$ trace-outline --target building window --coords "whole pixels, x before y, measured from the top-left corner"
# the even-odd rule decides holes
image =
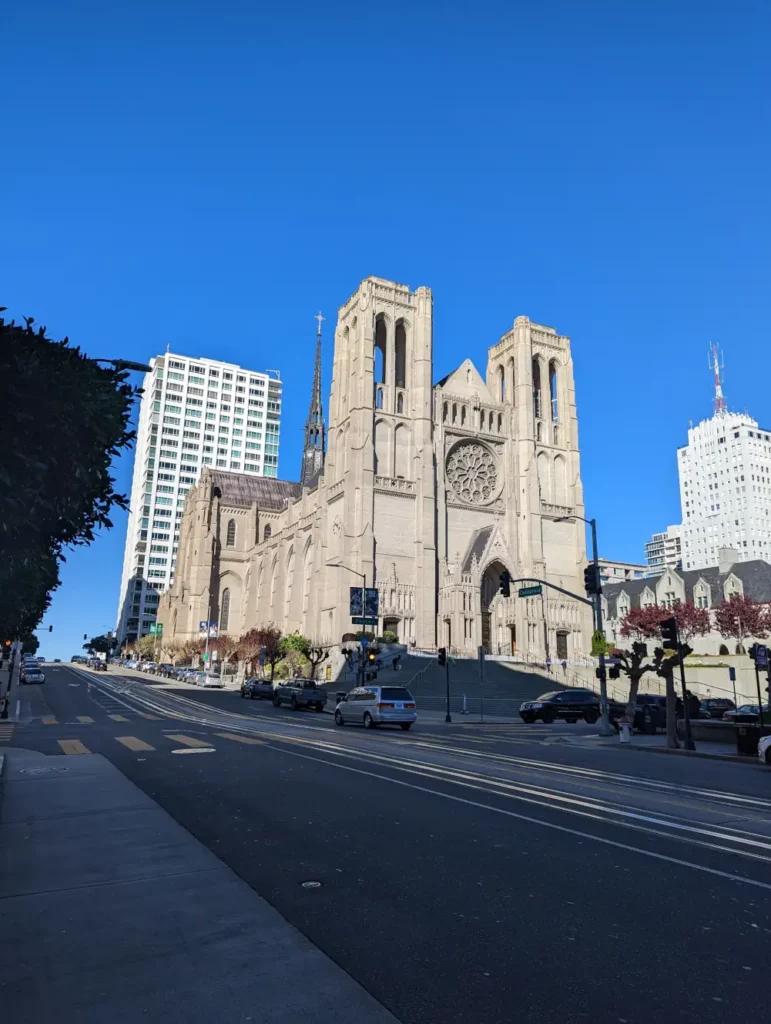
[[[272,532],[270,524],[267,524],[264,529],[263,539],[266,540],[270,538]]]
[[[219,632],[222,633],[226,632],[228,627],[230,607],[230,591],[227,587],[223,592],[222,595],[220,611]]]

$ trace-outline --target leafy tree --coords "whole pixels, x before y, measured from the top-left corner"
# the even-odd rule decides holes
[[[33,318],[26,318],[23,326],[0,317],[0,377],[6,394],[14,399],[6,403],[0,452],[0,485],[3,491],[3,514],[0,520],[0,633],[20,637],[36,627],[50,602],[50,595],[59,583],[58,567],[67,546],[92,542],[99,528],[110,528],[112,507],[127,508],[127,498],[115,492],[110,463],[135,437],[129,422],[135,390],[127,381],[127,372],[98,365],[65,339],[59,343],[46,338],[45,328],[35,329]]]
[[[676,602],[672,608],[667,610],[668,614],[664,618],[672,616],[676,619],[681,642],[688,644],[696,636],[709,634],[712,627],[709,609],[696,607],[692,602]]]
[[[182,643],[181,648],[181,655],[187,660],[192,661],[193,658],[200,655],[204,648],[204,641],[200,639],[190,639]]]
[[[629,679],[630,684],[626,710],[626,717],[631,724],[634,716],[634,709],[641,679],[646,672],[655,671],[654,663],[644,664],[648,654],[647,645],[640,641],[635,641],[631,646],[630,650],[617,649],[611,652],[611,657],[618,659],[619,668]]]
[[[112,651],[114,640],[110,637],[103,635],[93,637],[83,644],[84,649],[92,653],[101,653],[107,655]]]
[[[265,664],[270,665],[270,678],[272,682],[275,675],[275,666],[284,659],[286,651],[282,644],[282,635],[280,630],[273,626],[266,626],[256,630],[261,652],[264,651],[265,655]]]
[[[260,640],[260,631],[254,628],[247,631],[240,639],[237,655],[238,659],[251,667],[258,658],[262,647]]]
[[[161,648],[162,656],[172,664],[176,664],[176,660],[183,654],[183,646],[180,642],[170,639],[166,640],[162,640]]]
[[[630,608],[622,622],[620,630],[621,635],[639,640],[652,639],[659,636],[659,623],[667,616],[662,614],[662,608],[656,604],[651,606]]]
[[[381,638],[383,643],[390,644],[398,642],[398,635],[394,632],[390,630],[384,630]]]
[[[283,636],[280,642],[282,648],[284,652],[284,658],[292,675],[299,675],[307,662],[307,653],[310,646],[310,641],[305,637],[301,635],[298,631],[294,631],[293,633]]]
[[[216,652],[223,665],[223,670],[233,656],[238,652],[240,644],[240,638],[229,634],[223,634],[209,640],[209,652],[217,651]]]
[[[137,653],[144,659],[149,659],[154,655],[156,646],[156,636],[148,634],[138,638],[135,642],[134,646]]]
[[[713,609],[716,629],[724,637],[738,640],[738,653],[745,653],[744,640],[749,637],[764,639],[771,628],[771,616],[768,605],[761,604],[748,596],[732,594],[729,600],[721,602]]]
[[[306,656],[310,664],[310,679],[316,679],[316,670],[319,665],[329,658],[329,649],[318,643],[311,642],[306,652]]]
[[[35,634],[31,633],[21,638],[22,642],[22,652],[33,655],[38,651],[40,645],[38,637]]]

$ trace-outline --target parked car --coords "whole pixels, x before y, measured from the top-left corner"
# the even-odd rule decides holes
[[[724,712],[723,717],[724,720],[745,722],[757,720],[759,716],[759,705],[755,704],[744,704],[735,709]],[[768,703],[762,707],[764,715],[768,713],[770,709]]]
[[[27,684],[41,684],[45,682],[45,675],[39,665],[35,664],[34,667],[31,666],[24,669],[20,677],[22,683]]]
[[[767,765],[771,765],[771,735],[760,738],[758,746],[758,755],[761,761]]]
[[[269,680],[253,678],[248,678],[242,684],[240,690],[242,698],[257,699],[272,699],[274,688],[273,683]]]
[[[335,710],[335,722],[339,727],[348,724],[363,724],[366,729],[387,724],[399,725],[402,730],[408,731],[417,719],[416,700],[405,686],[370,685],[353,689],[338,703]]]
[[[93,671],[107,671],[107,662],[100,659],[95,659],[92,665]]]
[[[635,705],[632,728],[642,733],[649,734],[654,734],[657,729],[666,729],[666,695],[638,693]],[[626,715],[626,703],[609,699],[608,706],[609,716],[614,729],[619,730],[618,720]]]
[[[733,710],[736,706],[733,701],[727,698],[706,698],[701,701],[701,711],[707,711],[710,718],[717,719],[723,718],[726,711]]]
[[[327,701],[327,693],[325,687],[313,680],[304,678],[296,678],[277,684],[274,688],[272,699],[275,707],[279,707],[284,703],[288,703],[293,710],[305,707],[314,707],[317,712],[322,712]]]
[[[539,719],[548,725],[560,717],[570,723],[576,723],[580,717],[589,724],[595,723],[600,718],[600,707],[599,696],[590,690],[581,688],[567,688],[562,690],[547,692],[533,701],[522,702],[519,711],[520,716],[525,723],[534,723]]]
[[[204,672],[200,674],[200,682],[203,687],[223,687],[222,679],[220,675],[212,672]]]

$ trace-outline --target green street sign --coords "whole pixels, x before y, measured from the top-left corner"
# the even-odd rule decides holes
[[[542,595],[542,586],[539,584],[525,587],[519,589],[518,594],[519,597],[528,597]]]
[[[162,635],[163,631],[163,623],[151,623],[149,631],[150,635]]]

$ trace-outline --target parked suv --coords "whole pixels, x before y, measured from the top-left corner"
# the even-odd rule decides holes
[[[337,705],[335,712],[335,722],[339,727],[349,723],[363,724],[365,728],[373,728],[384,723],[398,725],[406,732],[417,719],[417,715],[415,698],[405,686],[374,685],[356,688],[348,693]]]
[[[519,711],[520,716],[525,723],[533,723],[539,719],[548,725],[559,718],[573,724],[580,718],[590,724],[596,723],[600,715],[600,705],[598,695],[588,689],[576,688],[567,688],[562,690],[546,692],[534,701],[522,702]]]
[[[272,699],[274,690],[273,683],[269,680],[254,678],[248,678],[242,683],[240,691],[242,698],[257,699]]]
[[[708,698],[701,700],[701,710],[708,712],[710,718],[717,719],[722,719],[726,711],[733,710],[736,706],[734,702],[727,698]]]

